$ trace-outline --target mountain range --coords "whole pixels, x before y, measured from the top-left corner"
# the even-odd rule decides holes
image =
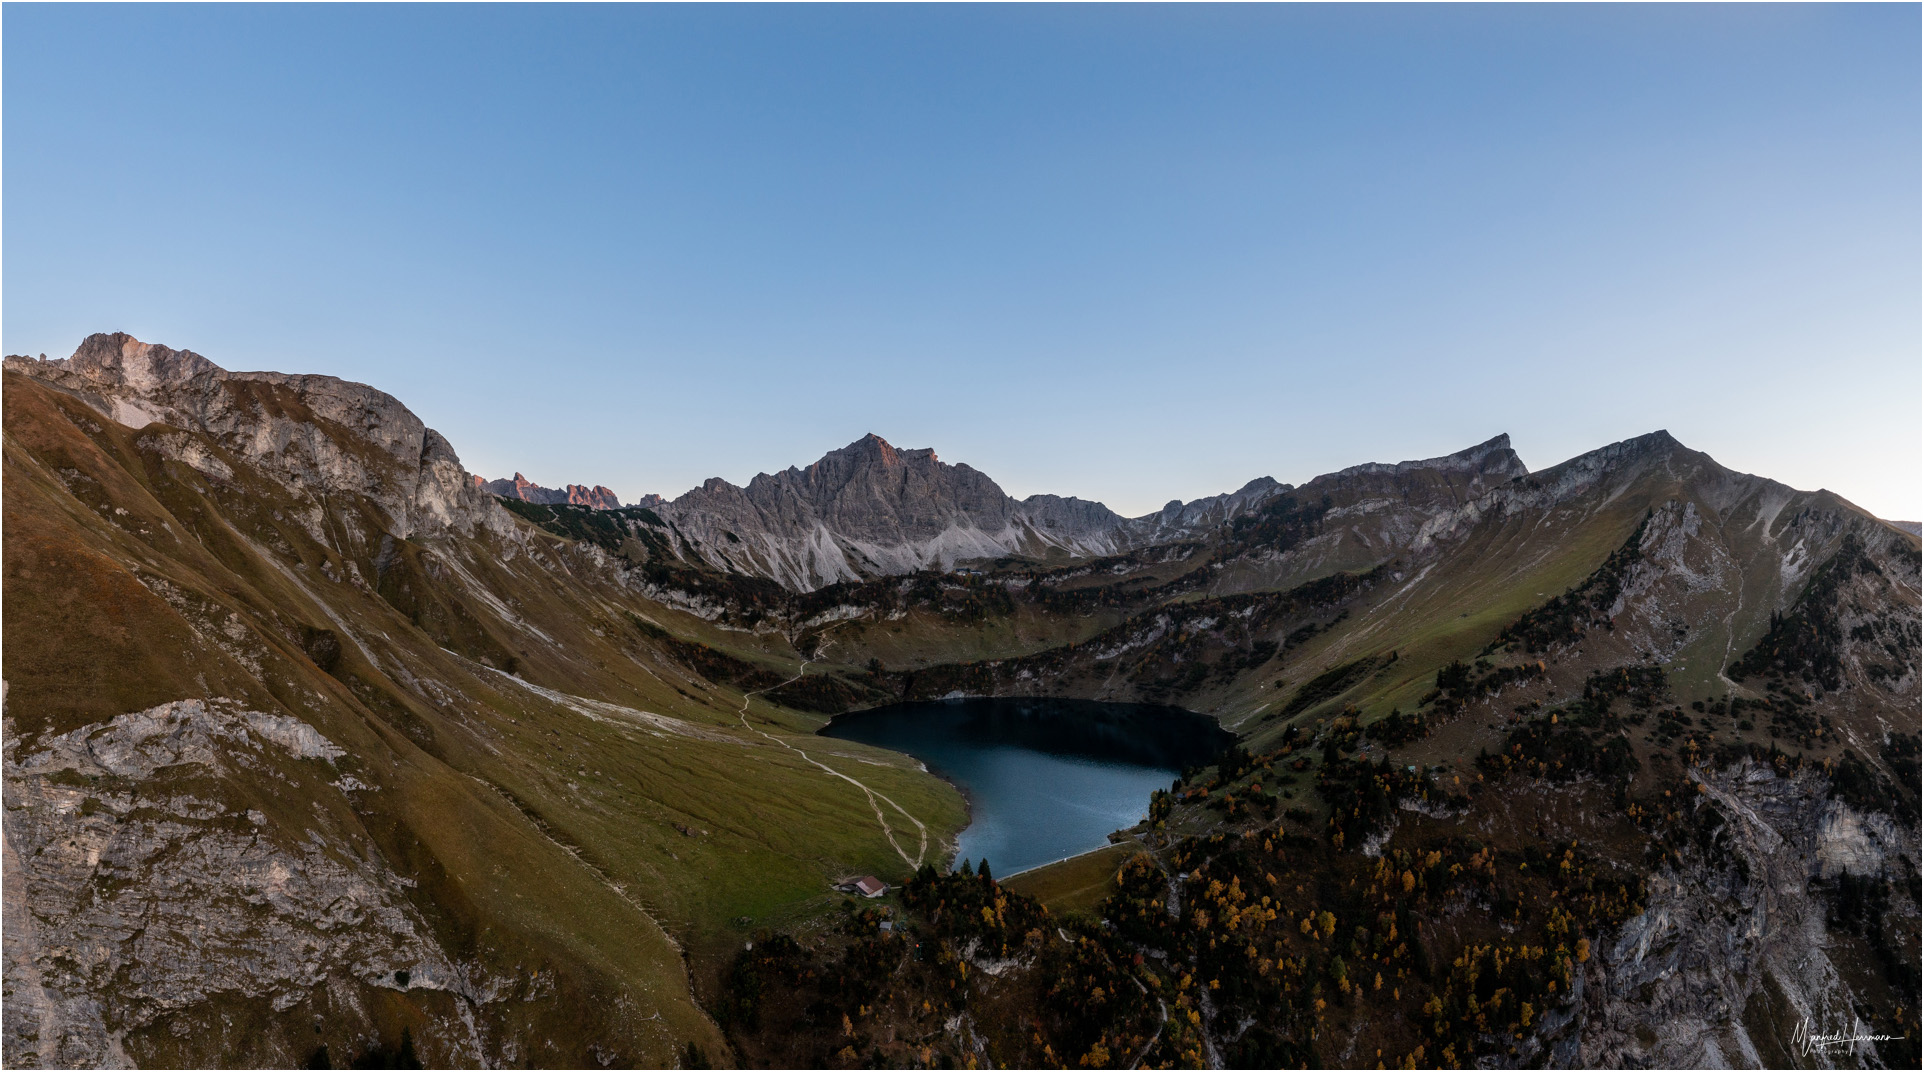
[[[1837,496],[1739,473],[1657,431],[1530,472],[1502,436],[1440,459],[1356,466],[1293,486],[1268,479],[1134,519],[1074,497],[1011,498],[985,473],[866,436],[810,465],[625,506],[608,489],[483,480],[396,398],[330,377],[244,372],[124,335],[90,335],[66,361],[5,358],[5,1061],[10,1067],[141,1064],[930,1065],[1694,1065],[1795,1062],[1804,1020],[1892,1036],[1823,1062],[1916,1066],[1921,543]],[[814,734],[833,714],[902,700],[996,695],[1145,701],[1206,713],[1238,736],[1240,748],[1179,780],[1112,849],[1007,880],[946,872],[968,807],[954,788],[905,755]],[[888,933],[830,889],[866,873],[903,886]]]
[[[943,463],[931,449],[901,450],[872,433],[804,468],[757,476],[743,489],[716,477],[670,502],[651,495],[642,504],[672,526],[678,552],[722,571],[770,580],[804,593],[834,584],[977,564],[1013,557],[1059,562],[1109,555],[1206,534],[1294,489],[1265,476],[1251,481],[1237,491],[1190,501],[1172,501],[1161,510],[1138,518],[1123,518],[1100,503],[1046,494],[1015,500],[984,474],[968,466]],[[1390,466],[1364,465],[1321,479],[1326,482],[1388,474],[1467,474],[1460,491],[1473,497],[1498,482],[1528,473],[1503,435],[1451,456]],[[536,503],[573,503],[603,509],[620,508],[611,491],[569,485],[566,493],[535,487],[517,478],[483,485],[498,496]]]

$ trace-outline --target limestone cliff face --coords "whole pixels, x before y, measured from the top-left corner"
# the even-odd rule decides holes
[[[373,1028],[356,1010],[382,992],[418,991],[432,1003],[453,990],[469,1003],[481,996],[436,943],[402,883],[357,829],[354,798],[370,790],[348,771],[362,766],[298,718],[242,709],[236,703],[187,699],[25,744],[9,726],[5,745],[6,1059],[14,1067],[132,1067],[121,1039],[159,1024],[196,1025],[224,992],[254,995],[282,1014],[304,1011],[354,1021],[351,1028]],[[273,780],[314,786],[307,833],[234,801],[240,786],[271,799]],[[453,1033],[421,1040],[446,1063],[481,1064],[487,1060],[473,1026],[450,1017]]]
[[[310,503],[335,492],[364,496],[383,508],[395,536],[482,527],[507,532],[507,518],[465,473],[452,446],[392,396],[368,386],[327,376],[229,372],[193,351],[181,351],[116,333],[90,335],[69,359],[46,361],[8,355],[4,366],[78,397],[109,419],[135,430],[160,424],[210,436],[228,451]],[[227,466],[197,448],[182,447],[197,452],[196,468]]]
[[[1887,925],[1893,925],[1899,945],[1915,948],[1918,934],[1917,835],[1880,813],[1862,813],[1827,795],[1825,779],[1807,770],[1785,777],[1765,764],[1747,761],[1722,769],[1690,772],[1702,791],[1692,806],[1707,837],[1650,878],[1651,903],[1598,952],[1581,978],[1569,1028],[1553,1032],[1553,1064],[1568,1067],[1859,1067],[1880,1065],[1880,1046],[1866,1042],[1807,1053],[1798,1041],[1797,1024],[1816,1034],[1870,1036],[1890,1028],[1865,1022],[1859,1010],[1887,985],[1846,927],[1835,926],[1835,890],[1850,880],[1889,892]]]

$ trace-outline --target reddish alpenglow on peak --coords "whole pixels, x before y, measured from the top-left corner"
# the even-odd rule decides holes
[[[568,503],[589,506],[596,509],[609,510],[621,508],[622,504],[612,490],[600,485],[590,488],[582,485],[570,484],[565,489]]]
[[[501,497],[537,504],[567,504],[587,506],[600,510],[621,509],[622,503],[612,490],[600,485],[590,487],[571,483],[558,490],[543,487],[530,481],[519,471],[512,478],[490,481],[477,481],[490,492]]]

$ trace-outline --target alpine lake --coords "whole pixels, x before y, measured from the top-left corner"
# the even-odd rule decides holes
[[[901,703],[836,717],[820,734],[908,753],[960,788],[970,803],[971,823],[959,836],[957,861],[987,861],[999,878],[1106,846],[1109,833],[1136,825],[1146,817],[1151,791],[1168,788],[1185,767],[1209,764],[1237,739],[1207,716],[1168,706],[1046,698],[978,698]]]

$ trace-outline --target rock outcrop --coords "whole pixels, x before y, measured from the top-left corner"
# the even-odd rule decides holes
[[[528,480],[518,471],[512,479],[500,479],[484,482],[477,476],[475,481],[493,495],[539,504],[562,504],[581,505],[603,510],[619,509],[623,506],[615,492],[604,486],[597,485],[591,488],[583,485],[569,484],[560,490],[545,488]],[[659,502],[659,496],[649,496],[654,500]]]
[[[165,426],[210,436],[225,450],[302,499],[318,526],[318,502],[328,494],[364,495],[387,513],[387,530],[398,536],[482,527],[505,531],[509,522],[497,505],[473,485],[450,444],[392,396],[368,386],[328,376],[226,371],[200,355],[115,334],[90,335],[69,359],[48,361],[8,355],[5,367],[79,398],[107,418],[134,430]],[[183,445],[195,467],[216,475],[230,464],[196,445]],[[155,440],[164,446],[170,441],[162,429]]]
[[[366,1017],[352,1015],[369,990],[472,991],[407,899],[402,880],[353,832],[353,795],[368,790],[349,772],[356,764],[306,722],[221,702],[186,699],[26,744],[8,727],[5,743],[5,1056],[8,1066],[132,1067],[120,1039],[158,1024],[211,1029],[211,999],[223,994],[249,995],[282,1014],[303,1005],[361,1022],[335,1026],[367,1031]],[[251,792],[271,797],[273,780],[317,783],[332,803],[309,808],[303,831],[238,798]],[[462,1036],[421,1040],[443,1063],[484,1063],[471,1022]]]
[[[1558,1046],[1553,1064],[1568,1067],[1855,1067],[1879,1064],[1878,1046],[1867,1042],[1808,1051],[1798,1043],[1797,1024],[1813,1035],[1873,1036],[1881,1029],[1860,1017],[1861,989],[1881,989],[1884,980],[1863,977],[1869,964],[1839,962],[1863,951],[1833,929],[1836,907],[1828,894],[1843,876],[1896,890],[1890,904],[1897,930],[1914,949],[1919,928],[1914,888],[1918,867],[1916,835],[1877,813],[1863,814],[1826,795],[1826,781],[1809,770],[1783,777],[1767,765],[1746,761],[1719,771],[1691,771],[1702,793],[1694,804],[1707,848],[1685,853],[1650,879],[1651,902],[1592,960],[1577,992],[1577,1016]]]
[[[584,505],[597,509],[619,509],[622,505],[616,494],[610,489],[604,486],[597,485],[592,488],[581,485],[570,484],[564,489],[571,504]]]

